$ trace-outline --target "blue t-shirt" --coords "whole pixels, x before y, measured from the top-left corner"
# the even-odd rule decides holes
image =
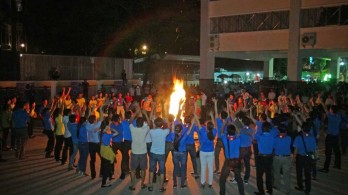
[[[43,116],[43,122],[44,130],[48,130],[51,131],[53,130],[53,126],[51,116],[49,112],[46,112]]]
[[[188,136],[186,133],[182,135],[179,145],[178,150],[178,152],[186,152],[186,143]],[[178,136],[174,134],[174,138],[175,140],[175,136]],[[178,139],[180,139],[179,136]]]
[[[85,125],[87,124],[83,124],[78,131],[78,141],[84,143],[88,142],[88,138],[87,133],[88,135],[87,130]]]
[[[200,151],[205,152],[213,152],[214,150],[214,139],[212,140],[211,141],[208,137],[208,133],[205,126],[203,126],[198,132],[199,136],[200,146]],[[217,130],[214,128],[212,131],[214,137],[216,136]]]
[[[173,142],[174,141],[175,133],[170,131],[168,135],[166,136],[166,140],[164,141],[169,142]]]
[[[313,126],[311,130],[311,134],[312,133],[314,137],[317,137],[317,135],[320,130],[321,120],[320,122],[319,118],[315,118],[313,121]]]
[[[151,137],[152,143],[150,151],[152,153],[161,155],[165,154],[165,141],[166,137],[169,133],[169,129],[164,129],[158,128],[156,129],[151,129],[149,132],[149,133]]]
[[[257,133],[255,136],[256,141],[257,139],[258,145],[259,153],[263,155],[268,155],[273,153],[273,149],[275,137],[270,133],[266,132],[262,133]]]
[[[124,136],[124,140],[132,141],[132,138],[130,130],[130,125],[129,121],[125,120],[124,119],[121,123],[123,128],[124,135],[122,136]]]
[[[277,137],[279,135],[279,131],[278,128],[273,126],[270,132],[274,137]]]
[[[194,144],[194,138],[193,136],[195,131],[197,131],[197,126],[193,125],[192,129],[186,141],[186,144]],[[185,135],[189,129],[191,125],[187,124],[183,124],[183,129],[182,131]]]
[[[104,133],[102,136],[102,144],[105,146],[109,146],[113,136],[113,134],[108,134]]]
[[[262,133],[262,124],[264,124],[260,121],[256,120],[256,122],[255,122],[257,127],[256,132],[256,134],[261,133]]]
[[[252,133],[253,135],[253,129],[252,129],[248,127],[243,127],[241,130],[240,135],[241,143],[241,147],[248,147],[252,145],[252,140],[253,138]],[[250,133],[251,135],[249,135]]]
[[[170,132],[167,136],[166,138],[166,142],[173,142],[174,141],[175,133],[171,131]],[[179,124],[179,120],[175,120],[174,123],[174,129],[176,125]]]
[[[335,114],[329,113],[327,114],[328,120],[328,129],[327,133],[330,135],[337,136],[339,134],[341,119],[342,119],[340,115],[339,114]]]
[[[291,137],[289,136],[277,136],[275,139],[274,143],[274,147],[275,155],[290,155],[291,151]]]
[[[309,134],[305,134],[307,135],[303,135],[306,144],[307,152],[314,152],[316,148],[316,141],[313,135]],[[297,150],[298,154],[302,155],[306,155],[306,154],[303,141],[301,137],[302,135],[298,135],[295,139],[293,145]]]
[[[20,129],[27,128],[27,124],[30,120],[29,114],[23,109],[16,109],[12,114],[12,122],[14,126],[12,126],[16,129]]]
[[[236,136],[237,137],[232,137],[235,139],[229,139],[229,135],[228,137],[225,133],[221,138],[224,146],[225,156],[228,159],[232,159],[239,158],[240,156],[240,148],[241,144],[240,137]]]
[[[100,131],[97,131],[95,132],[96,129],[100,128],[101,124],[101,121],[100,121],[95,124],[94,123],[92,124],[88,122],[87,122],[85,127],[86,127],[88,135],[88,142],[95,143],[99,143],[100,141]]]
[[[68,128],[69,132],[70,132],[73,144],[76,144],[74,145],[78,144],[77,128],[77,123],[70,123],[70,122],[67,124]]]
[[[115,125],[114,123],[111,123],[110,128],[116,130],[118,132],[118,136],[112,138],[112,142],[118,143],[123,141],[123,128],[122,124]]]
[[[220,138],[221,138],[221,134],[225,134],[227,127],[227,125],[225,127],[223,130],[221,129],[223,125],[223,120],[219,118],[216,118],[217,130],[217,137]],[[230,117],[226,119],[226,124],[230,124],[229,123],[231,122],[231,118]]]

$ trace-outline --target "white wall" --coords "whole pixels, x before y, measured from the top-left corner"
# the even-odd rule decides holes
[[[257,51],[288,50],[288,30],[274,30],[272,31],[243,32],[239,33],[228,33],[220,34],[220,46],[219,51]],[[305,28],[301,29],[301,34],[305,32],[316,32],[316,38],[317,42],[314,48],[308,47],[305,49],[348,49],[348,26],[328,26],[324,27],[310,28]]]
[[[289,10],[290,4],[290,0],[220,0],[218,1],[211,1],[209,7],[210,8],[209,12],[211,17],[226,16],[244,14],[254,13],[261,12],[266,12],[280,10]],[[348,4],[348,0],[302,0],[302,8],[319,7],[326,7],[345,4]]]

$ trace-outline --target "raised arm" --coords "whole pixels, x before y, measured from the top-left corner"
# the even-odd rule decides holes
[[[187,135],[189,135],[190,134],[192,130],[194,125],[194,119],[195,121],[194,117],[191,121],[191,125],[188,131],[187,130]]]
[[[216,98],[212,98],[212,100],[214,104],[214,106],[215,118],[218,118],[218,114],[217,103],[217,99]]]
[[[256,123],[256,120],[253,115],[253,109],[250,109],[249,115],[251,120],[254,122],[252,123]]]
[[[211,120],[213,124],[215,129],[217,129],[216,118],[214,118],[213,112],[210,112],[209,114],[211,118]]]
[[[194,120],[197,125],[199,130],[201,130],[202,127],[200,123],[197,115],[196,114],[195,112],[194,114]]]
[[[135,102],[135,107],[136,111],[134,115],[131,116],[130,120],[130,124],[132,124],[134,120],[139,114],[141,112],[140,109],[138,101],[136,104]]]
[[[145,118],[149,126],[152,126],[151,120],[149,118],[146,111],[143,109],[142,110],[143,116],[145,116]]]
[[[320,98],[320,103],[322,106],[326,114],[330,113],[329,112],[327,106],[323,103],[321,99]]]
[[[68,89],[68,92],[65,94],[64,99],[68,96],[69,96],[72,88],[70,86]]]

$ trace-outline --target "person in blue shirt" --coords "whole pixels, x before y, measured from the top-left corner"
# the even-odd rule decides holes
[[[295,147],[294,154],[296,157],[296,167],[297,185],[296,189],[300,191],[305,191],[306,194],[309,194],[311,190],[311,180],[312,160],[310,156],[310,154],[314,154],[316,147],[316,141],[313,135],[310,134],[311,124],[307,122],[304,122],[302,126],[302,133],[296,137],[293,144],[294,149]],[[303,173],[304,171],[305,179],[305,188],[304,190],[303,183]]]
[[[213,178],[213,174],[214,152],[214,140],[216,136],[217,132],[216,128],[214,122],[213,124],[214,118],[213,113],[210,113],[210,114],[212,121],[207,122],[205,126],[202,126],[199,121],[195,113],[194,117],[196,121],[196,123],[198,127],[198,134],[200,145],[200,153],[201,169],[200,174],[201,172],[201,187],[203,188],[205,187],[206,179],[206,169],[208,165],[208,184],[211,189],[212,186]]]
[[[254,109],[250,109],[250,118],[256,125],[256,130],[255,134],[260,133],[262,133],[262,124],[267,121],[267,115],[264,113],[261,114],[257,113],[258,119],[258,120],[255,119],[252,110]],[[259,153],[258,145],[257,141],[254,135],[254,139],[252,140],[253,150],[255,165],[256,167],[257,161],[257,157]]]
[[[113,179],[112,176],[113,175],[112,170],[113,164],[115,160],[115,153],[114,153],[110,144],[112,140],[112,138],[118,135],[118,132],[114,130],[111,130],[108,120],[104,120],[101,125],[100,128],[103,132],[101,138],[100,154],[101,160],[101,168],[102,182],[101,186],[102,188],[106,187],[110,187],[112,185],[109,183],[105,183],[108,177],[110,182]]]
[[[53,156],[51,154],[53,150],[55,144],[54,129],[54,125],[53,121],[52,116],[53,113],[56,108],[56,103],[53,99],[50,108],[46,107],[43,110],[41,114],[43,121],[43,134],[45,134],[48,138],[48,139],[45,151],[45,158],[52,158]]]
[[[253,129],[254,125],[251,120],[251,119],[247,117],[243,117],[242,120],[244,127],[241,129],[240,134],[241,144],[240,153],[240,157],[243,161],[245,169],[245,172],[243,180],[244,180],[244,184],[248,184],[248,182],[250,175],[250,160],[252,152],[251,150],[253,137],[254,131]]]
[[[338,111],[338,107],[334,105],[335,106],[331,106],[329,111],[325,104],[321,103],[325,111],[326,115],[328,119],[328,129],[326,133],[327,133],[325,141],[325,160],[324,167],[322,167],[324,168],[317,170],[324,173],[328,173],[331,159],[332,151],[333,149],[335,156],[335,160],[333,168],[340,169],[341,169],[341,154],[340,150],[339,143],[340,125],[342,118],[337,112]]]
[[[88,135],[88,140],[90,159],[90,164],[91,178],[94,179],[95,179],[96,175],[95,166],[96,156],[97,152],[99,156],[100,147],[99,142],[100,144],[100,134],[101,130],[100,127],[104,117],[103,108],[102,110],[103,105],[102,104],[99,108],[100,113],[100,117],[98,121],[97,118],[95,115],[91,115],[88,117],[88,121],[86,125],[86,127]]]
[[[199,177],[198,169],[197,164],[197,153],[195,145],[195,141],[193,135],[194,137],[194,133],[196,130],[196,126],[194,125],[192,130],[188,136],[186,143],[187,156],[189,154],[190,156],[193,169],[193,173],[191,173],[197,180]],[[185,133],[189,131],[191,124],[192,126],[191,120],[191,116],[186,116],[184,119],[184,124],[182,124],[183,128],[183,132]]]
[[[218,113],[217,106],[217,99],[213,98],[212,100],[214,103],[215,116],[218,133],[217,134],[217,140],[215,146],[214,154],[215,164],[215,169],[214,173],[216,174],[220,174],[220,156],[221,148],[223,151],[224,147],[223,144],[221,140],[221,133],[219,133],[220,131],[224,132],[226,130],[222,128],[223,121],[228,119],[229,118],[229,114],[228,110],[227,111],[221,111],[219,115]],[[229,104],[227,100],[226,101],[227,103],[225,104],[229,105]],[[229,109],[229,106],[225,107],[228,109]]]
[[[285,125],[281,124],[278,128],[280,132],[280,134],[275,138],[274,145],[274,158],[273,162],[274,178],[274,184],[273,188],[276,189],[280,189],[280,184],[281,176],[280,178],[281,170],[283,174],[285,193],[288,194],[290,193],[291,185],[291,141],[291,137],[287,135],[287,128]]]
[[[121,172],[120,179],[124,180],[127,172],[128,174],[129,173],[129,169],[128,172],[127,171],[127,167],[129,168],[129,160],[127,165],[126,159],[125,155],[126,156],[124,148],[124,141],[123,143],[124,134],[123,127],[121,123],[121,119],[120,115],[116,114],[114,114],[111,119],[112,123],[110,124],[110,128],[117,131],[118,132],[118,136],[112,138],[112,147],[115,154],[117,154],[118,149],[120,151],[122,155],[121,166]]]
[[[25,148],[28,138],[28,132],[27,128],[29,121],[30,123],[30,119],[29,115],[26,110],[30,109],[29,108],[29,103],[27,102],[25,103],[20,105],[16,108],[12,114],[12,117],[13,129],[15,133],[16,146],[17,148],[15,155],[16,157],[17,158],[21,160],[25,158]]]
[[[228,125],[226,129],[226,134],[222,133],[221,138],[221,139],[223,143],[225,154],[225,160],[221,173],[219,181],[220,189],[220,195],[222,195],[226,194],[226,180],[230,173],[230,170],[233,169],[234,171],[235,178],[237,182],[238,186],[238,190],[240,195],[244,195],[244,187],[243,182],[241,176],[241,166],[240,151],[241,141],[239,136],[238,138],[236,131],[236,127],[233,125]],[[226,124],[225,122],[223,126],[227,125]]]
[[[263,176],[265,173],[266,177],[266,183],[267,193],[272,194],[273,192],[272,171],[273,157],[274,137],[270,132],[272,128],[272,125],[268,122],[264,122],[262,125],[262,131],[261,133],[257,133],[255,134],[255,138],[258,144],[259,154],[260,155],[256,156],[257,160],[256,167],[256,176],[258,192],[255,192],[255,194],[265,194],[263,183]]]
[[[78,167],[76,171],[77,172],[81,175],[84,176],[90,176],[86,172],[87,161],[89,149],[88,142],[86,124],[86,117],[81,117],[79,121],[77,126],[78,144],[78,148],[80,156],[78,163]]]
[[[190,133],[191,133],[193,126],[193,120],[190,127],[187,132],[183,132],[183,128],[181,124],[178,124],[174,126],[174,123],[172,123],[172,129],[174,129],[175,133],[173,147],[173,162],[174,166],[173,175],[173,188],[177,188],[177,178],[179,174],[181,177],[181,188],[186,188],[185,181],[186,183],[187,173],[187,145],[186,143]]]
[[[171,128],[173,123],[175,125],[179,123],[176,119],[174,122],[174,115],[170,114],[168,116],[167,126],[170,127],[170,133],[167,135],[165,145],[165,164],[169,155],[169,152],[171,152],[171,155],[173,159],[173,144],[175,133],[173,128]],[[166,176],[166,168],[165,166],[164,175],[164,181],[165,183],[169,181],[168,180]]]
[[[131,111],[126,111],[125,114],[125,119],[121,122],[123,130],[124,142],[124,156],[122,156],[122,159],[124,159],[125,167],[125,171],[126,173],[130,172],[129,164],[130,160],[129,152],[131,149],[132,142],[132,138],[130,130],[130,125],[131,121],[132,113]]]
[[[76,115],[70,115],[69,117],[69,121],[67,125],[68,129],[69,133],[70,131],[73,147],[73,152],[70,156],[69,161],[68,170],[74,170],[74,164],[73,164],[78,151],[78,141],[77,128]]]

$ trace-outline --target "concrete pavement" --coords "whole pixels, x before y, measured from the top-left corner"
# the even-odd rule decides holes
[[[27,159],[23,160],[18,160],[14,158],[14,151],[8,151],[4,152],[4,158],[9,160],[4,163],[0,163],[0,194],[90,194],[148,194],[161,194],[155,184],[154,192],[150,192],[146,189],[140,190],[140,180],[136,186],[136,192],[129,191],[128,188],[130,181],[129,175],[123,180],[118,179],[120,173],[120,162],[116,165],[115,181],[114,179],[110,188],[100,188],[101,180],[97,171],[97,178],[93,180],[89,177],[80,176],[73,171],[68,171],[67,166],[56,162],[54,158],[44,159],[44,150],[47,140],[47,138],[37,130],[35,138],[29,140],[27,148]],[[348,185],[347,181],[348,177],[348,156],[342,156],[342,170],[339,170],[331,168],[328,174],[318,172],[318,180],[312,182],[312,194],[326,195],[327,194],[348,194]],[[192,171],[192,167],[190,159],[188,161],[188,187],[185,189],[178,188],[173,190],[172,173],[173,168],[170,156],[166,164],[170,181],[166,185],[166,191],[162,194],[178,194],[182,195],[191,194],[197,194],[210,195],[219,193],[218,175],[214,175],[213,187],[210,190],[207,186],[205,189],[200,188],[200,179],[195,180],[190,174]],[[244,186],[246,194],[253,194],[257,191],[255,178],[256,170],[252,167],[249,184]],[[227,194],[238,194],[237,185],[227,182]],[[303,194],[293,189],[296,184],[295,168],[293,165],[292,172],[292,194]],[[322,168],[324,157],[324,152],[321,148],[320,157],[318,164],[318,168]],[[97,157],[96,171],[99,170],[100,162],[99,158]],[[274,189],[274,194],[283,194],[283,193]],[[87,166],[87,173],[89,173],[89,160]],[[120,161],[120,153],[116,158]],[[223,159],[222,152],[219,159]],[[223,160],[220,161],[222,166]],[[253,159],[251,164],[254,164]]]

